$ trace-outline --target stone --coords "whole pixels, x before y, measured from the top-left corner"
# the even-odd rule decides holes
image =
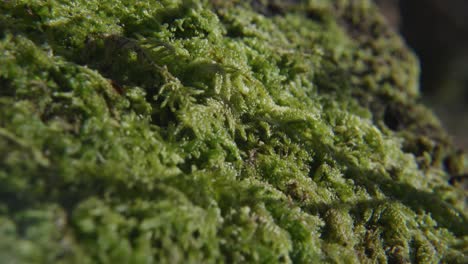
[[[237,263],[252,262],[275,263],[371,263],[378,262],[465,263],[467,243],[466,190],[451,184],[450,178],[466,172],[466,157],[456,149],[432,112],[418,102],[418,61],[369,0],[256,1],[181,0],[145,1],[123,0],[33,1],[19,0],[0,2],[0,261],[7,263]]]

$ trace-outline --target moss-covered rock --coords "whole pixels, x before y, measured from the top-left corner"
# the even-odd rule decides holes
[[[0,2],[0,258],[3,263],[180,263],[256,262],[269,263],[377,263],[466,263],[468,229],[465,190],[449,184],[449,178],[464,173],[466,159],[451,146],[449,139],[429,110],[418,104],[418,62],[386,24],[369,0],[249,1],[223,1],[173,0],[155,1],[117,0],[38,1],[14,0]]]

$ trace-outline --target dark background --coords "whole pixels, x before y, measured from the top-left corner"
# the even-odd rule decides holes
[[[423,96],[423,102],[435,111],[452,136],[456,146],[468,151],[468,0],[375,0],[391,25],[402,34],[407,43],[418,56],[421,64],[421,92]]]

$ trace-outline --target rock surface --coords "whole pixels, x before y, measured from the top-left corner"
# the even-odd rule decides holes
[[[196,0],[164,1],[22,1],[0,2],[0,260],[9,263],[212,263],[216,262],[309,263],[408,263],[466,263],[467,234],[466,193],[452,180],[465,172],[465,157],[453,147],[438,121],[428,109],[418,103],[418,62],[387,24],[372,3],[366,0],[259,1],[200,1]]]

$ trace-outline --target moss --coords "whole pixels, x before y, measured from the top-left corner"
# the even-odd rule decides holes
[[[429,110],[418,104],[418,63],[396,34],[390,31],[370,1],[293,1],[289,4],[272,1],[72,1],[17,1],[0,2],[0,182],[0,260],[16,263],[90,263],[261,262],[265,263],[362,262],[427,262],[462,263],[466,261],[467,227],[465,208],[466,192],[449,184],[449,178],[464,171],[465,157],[451,146],[449,139]]]

